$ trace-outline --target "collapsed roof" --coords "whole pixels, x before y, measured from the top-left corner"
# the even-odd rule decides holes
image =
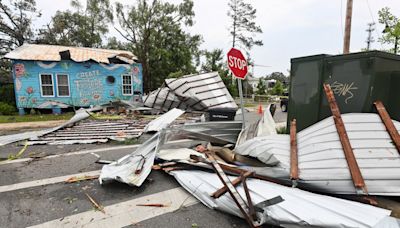
[[[15,60],[23,60],[46,61],[60,61],[64,59],[68,59],[72,60],[76,62],[83,62],[92,60],[101,63],[109,64],[115,62],[115,58],[116,60],[131,64],[137,61],[137,57],[133,53],[129,51],[120,50],[102,49],[97,48],[77,47],[65,46],[53,45],[31,44],[25,44],[12,51],[5,55],[4,58]]]
[[[211,109],[222,108],[227,108],[237,110],[238,108],[234,100],[217,72],[212,72],[196,75],[187,75],[180,78],[165,79],[164,86],[152,92],[144,98],[144,102],[145,106],[163,111],[167,111],[176,108],[183,109],[187,111],[207,111]]]
[[[349,113],[342,116],[353,151],[368,190],[369,195],[381,195],[400,196],[400,157],[378,114],[368,113]],[[329,117],[297,133],[299,180],[299,187],[338,194],[357,194],[356,190],[353,184],[352,179],[339,137],[335,127],[333,117]],[[263,137],[256,137],[245,142],[235,148],[235,152],[241,155],[246,155],[257,158],[266,164],[272,166],[265,170],[264,174],[279,178],[289,179],[290,173],[290,135],[271,135]],[[396,128],[400,131],[400,125],[399,121],[393,121]],[[276,160],[280,162],[275,166]]]

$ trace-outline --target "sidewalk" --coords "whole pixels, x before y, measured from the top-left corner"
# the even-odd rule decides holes
[[[4,123],[0,124],[0,132],[7,131],[12,131],[24,129],[41,128],[48,128],[57,126],[67,121],[68,120],[53,120],[51,121],[42,121],[28,122],[8,123]]]

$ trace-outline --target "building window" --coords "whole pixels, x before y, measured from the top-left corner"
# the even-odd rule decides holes
[[[122,94],[125,95],[132,95],[132,76],[130,75],[122,75]]]
[[[62,97],[68,97],[70,96],[69,81],[69,76],[66,74],[57,74],[57,96]]]
[[[51,74],[41,74],[40,76],[41,94],[44,97],[53,97],[54,95],[54,88],[53,79]]]

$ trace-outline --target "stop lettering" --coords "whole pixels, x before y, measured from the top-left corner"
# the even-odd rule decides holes
[[[229,68],[232,72],[234,76],[238,78],[243,79],[245,78],[248,72],[248,69],[247,62],[244,56],[241,52],[240,50],[233,48],[228,52],[227,56],[228,60],[228,66]]]

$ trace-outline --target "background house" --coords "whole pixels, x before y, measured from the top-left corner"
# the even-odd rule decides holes
[[[24,44],[24,45],[7,54],[5,58],[11,59],[13,68],[12,72],[15,90],[16,104],[20,114],[24,114],[26,108],[52,109],[54,113],[61,113],[61,108],[76,107],[87,107],[93,105],[98,105],[118,100],[129,100],[134,94],[143,93],[142,80],[142,69],[141,64],[136,62],[137,58],[129,51],[114,50],[50,45],[42,45]]]

